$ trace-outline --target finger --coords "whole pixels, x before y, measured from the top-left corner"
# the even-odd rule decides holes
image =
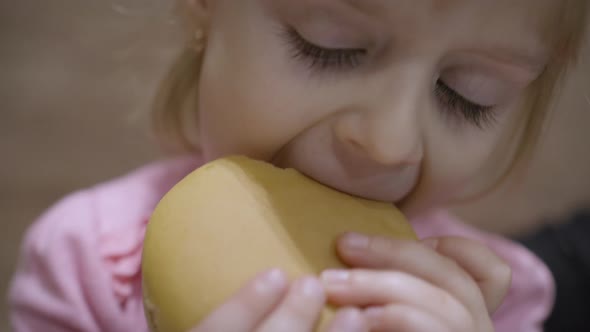
[[[374,269],[385,269],[402,271],[422,279],[450,293],[466,306],[474,311],[485,310],[483,296],[473,278],[455,262],[450,258],[442,255],[418,241],[400,240],[377,236],[367,236],[351,233],[340,238],[338,242],[338,253],[344,262],[354,267]]]
[[[388,332],[392,331],[399,332],[461,332],[469,330],[457,330],[448,326],[438,318],[418,308],[402,304],[393,304],[383,307],[377,307],[366,309],[364,313],[372,332]]]
[[[431,247],[441,254],[454,260],[455,262],[472,276],[482,292],[489,312],[492,313],[500,306],[510,287],[511,283],[511,270],[509,265],[487,247],[470,240],[462,238],[450,237],[440,238],[427,239],[424,243]]]
[[[356,308],[345,308],[339,310],[336,314],[334,318],[327,328],[327,332],[369,332],[369,327],[363,314],[361,310]]]
[[[306,277],[297,280],[293,283],[288,292],[279,305],[260,326],[257,330],[259,332],[274,332],[278,331],[285,332],[293,332],[312,331],[317,322],[325,303],[325,299],[323,289],[321,284],[316,278]]]
[[[259,275],[248,283],[226,302],[214,311],[206,318],[201,322],[199,326],[191,330],[191,332],[241,331],[252,331],[272,310],[280,301],[283,296],[286,292],[288,283],[285,275],[280,270],[273,270]]]
[[[322,273],[322,279],[329,302],[339,306],[353,306],[358,307],[381,306],[393,303],[414,307],[428,313],[451,326],[458,326],[463,322],[472,320],[470,313],[460,302],[447,292],[423,280],[402,272],[364,270],[333,270]]]

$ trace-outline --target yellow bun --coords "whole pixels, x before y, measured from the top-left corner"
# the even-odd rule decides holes
[[[345,231],[353,231],[415,240],[415,233],[404,217],[393,205],[356,198],[318,184],[294,170],[283,170],[266,163],[236,156],[216,160],[198,169],[177,184],[159,203],[149,223],[144,244],[142,265],[144,305],[151,330],[161,332],[184,332],[195,325],[255,275],[264,270],[276,267],[282,268],[292,277],[308,274],[317,274],[327,268],[344,267],[337,257],[334,247],[334,239]],[[319,327],[324,326],[332,314],[332,308],[328,307],[324,310]]]

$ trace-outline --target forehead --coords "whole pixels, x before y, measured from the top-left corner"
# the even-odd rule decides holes
[[[387,16],[396,13],[405,16],[409,13],[431,18],[456,17],[461,13],[476,16],[483,16],[488,17],[487,21],[497,21],[502,18],[517,17],[525,23],[532,24],[542,31],[546,30],[547,25],[551,25],[551,28],[555,28],[555,19],[559,17],[562,9],[569,0],[295,0],[289,0],[285,2],[297,2],[311,6],[315,4],[321,5],[346,6],[374,16]]]
[[[402,32],[403,36],[396,36],[405,42],[428,36],[433,37],[462,39],[469,41],[480,39],[490,47],[520,44],[520,48],[528,49],[532,53],[546,53],[551,51],[551,40],[558,29],[561,10],[567,1],[563,0],[270,0],[277,5],[288,7],[291,13],[301,12],[307,14],[318,11],[362,14],[381,31],[394,34]]]
[[[520,7],[524,6],[533,12],[540,10],[554,10],[564,4],[568,0],[479,0],[392,0],[316,0],[316,2],[342,2],[358,8],[370,8],[383,10],[389,6],[412,5],[418,6],[424,8],[429,8],[435,11],[445,11],[467,6],[485,6],[492,5],[504,7],[509,7],[513,6]]]

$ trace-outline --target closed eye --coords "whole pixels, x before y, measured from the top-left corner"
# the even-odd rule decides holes
[[[480,105],[468,99],[447,85],[443,80],[439,79],[436,84],[435,91],[436,96],[444,111],[450,115],[460,120],[464,120],[482,129],[485,127],[494,123],[496,119],[493,106]]]
[[[286,37],[291,46],[293,58],[304,62],[312,69],[317,70],[340,69],[351,69],[357,67],[361,64],[362,58],[367,54],[367,50],[360,48],[330,48],[317,45],[305,39],[293,28],[286,28]]]

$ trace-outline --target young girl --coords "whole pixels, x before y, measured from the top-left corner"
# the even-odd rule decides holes
[[[264,271],[197,326],[193,331],[311,331],[321,307],[327,300],[341,308],[332,323],[331,331],[380,331],[527,332],[539,331],[553,303],[553,281],[547,268],[526,249],[503,238],[475,230],[440,209],[475,197],[493,187],[529,152],[547,110],[548,102],[562,72],[574,58],[585,23],[587,0],[514,0],[508,1],[386,0],[183,0],[190,40],[164,85],[156,107],[156,123],[180,138],[189,149],[186,157],[154,163],[118,179],[70,195],[44,214],[27,233],[10,294],[14,331],[147,331],[141,296],[140,262],[144,228],[158,200],[178,181],[205,162],[231,154],[240,154],[295,168],[318,181],[352,195],[396,203],[410,218],[422,241],[410,242],[346,233],[338,242],[338,251],[350,269],[288,281],[281,271]]]

